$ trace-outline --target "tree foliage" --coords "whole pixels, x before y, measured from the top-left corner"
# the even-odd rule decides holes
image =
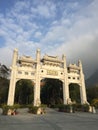
[[[0,78],[0,104],[5,103],[7,102],[8,94],[8,92],[9,80],[4,78]]]
[[[93,86],[89,88],[87,88],[87,94],[88,102],[91,103],[92,103],[93,99],[98,99],[98,85],[94,86]]]
[[[15,103],[24,104],[29,104],[33,102],[33,96],[34,94],[33,89],[33,87],[34,89],[33,84],[31,80],[25,80],[27,79],[23,80],[23,79],[19,81],[18,82],[16,85],[15,99]]]
[[[41,89],[41,99],[42,103],[49,105],[53,105],[63,103],[62,99],[63,101],[63,93],[62,82],[60,80],[54,79],[45,79],[45,84]]]
[[[5,65],[1,65],[0,63],[0,77],[4,78],[8,78],[10,71]]]
[[[94,107],[98,108],[98,98],[96,98],[92,100],[91,105],[96,106]]]
[[[80,103],[81,102],[80,99],[80,86],[77,84],[70,84],[69,87],[69,92],[71,100],[77,102],[75,103]]]

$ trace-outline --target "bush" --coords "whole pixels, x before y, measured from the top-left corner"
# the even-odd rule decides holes
[[[62,104],[57,107],[59,107],[59,111],[62,112],[70,112],[70,110],[72,106],[70,105],[66,105]]]
[[[12,107],[15,109],[21,108],[21,105],[19,104],[14,104]]]
[[[1,114],[6,115],[7,115],[9,109],[14,110],[14,107],[13,106],[9,106],[5,104],[2,105],[3,113]]]
[[[40,107],[45,108],[48,106],[45,104],[41,104]]]
[[[88,112],[89,110],[89,105],[87,104],[73,104],[72,106],[75,111]]]
[[[83,104],[82,107],[82,111],[87,112],[89,111],[89,105],[87,104]]]
[[[75,111],[82,111],[82,105],[78,103],[77,104],[73,104],[73,109],[74,107]]]
[[[3,115],[7,115],[8,109],[9,111],[9,106],[8,106],[4,104],[4,105],[1,106],[3,110],[3,114],[2,112]]]
[[[29,108],[29,112],[35,114],[37,114],[37,112],[39,108],[38,106],[34,106],[30,105]]]
[[[62,104],[63,105],[59,105],[58,109],[59,107],[59,111],[64,112],[73,112],[77,111],[88,112],[89,110],[89,105],[87,104],[82,104],[84,105],[80,104],[76,104],[68,105],[70,104],[66,105]]]
[[[94,99],[93,98],[91,105],[97,108],[98,108],[98,98]]]
[[[20,106],[19,104],[14,104],[13,106],[5,105],[7,104],[2,104],[2,106],[1,106],[3,110],[3,115],[7,115],[8,113],[8,111],[9,109],[13,111],[14,110],[16,110],[21,107]]]
[[[28,105],[29,111],[30,113],[37,114],[41,114],[45,113],[45,108],[48,106],[44,104],[42,104],[39,106],[34,106],[31,104],[32,105]],[[39,112],[38,113],[38,111],[39,111]]]

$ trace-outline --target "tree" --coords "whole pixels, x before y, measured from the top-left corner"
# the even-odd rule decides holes
[[[7,101],[8,94],[9,80],[1,77],[0,77],[0,104],[8,102]]]
[[[15,103],[24,104],[28,104],[32,103],[33,99],[34,92],[33,91],[33,85],[32,81],[28,80],[24,79],[26,80],[21,79],[23,80],[18,81],[16,85],[15,99]]]
[[[62,82],[60,80],[56,79],[45,79],[44,83],[45,81],[45,83],[43,87],[41,89],[41,102],[48,105],[52,105],[59,104],[63,102],[62,99],[63,101],[63,95]]]
[[[80,103],[80,91],[79,87],[81,87],[77,84],[73,84],[73,83],[69,85],[69,87],[70,97],[72,101],[77,101],[75,102]]]
[[[0,63],[0,104],[5,103],[7,102],[8,92],[9,80],[7,79],[9,75],[9,69],[5,66],[7,65],[1,65]]]
[[[92,103],[93,98],[94,99],[98,99],[98,85],[94,86],[93,86],[89,88],[87,88],[87,98],[89,103]]]
[[[4,65],[1,65],[0,63],[0,77],[7,79],[9,75],[10,72],[8,68]]]
[[[92,100],[91,105],[96,106],[94,107],[98,108],[98,98],[96,98]]]

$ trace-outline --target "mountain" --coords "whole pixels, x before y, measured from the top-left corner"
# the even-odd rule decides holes
[[[86,87],[90,87],[94,86],[98,84],[98,70],[96,70],[86,81]]]

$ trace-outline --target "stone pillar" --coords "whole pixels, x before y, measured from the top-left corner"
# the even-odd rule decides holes
[[[40,49],[37,50],[36,60],[37,64],[36,62],[36,73],[35,80],[34,93],[34,106],[39,106],[41,104],[40,97]]]
[[[81,61],[79,59],[78,65],[79,63],[80,71],[80,90],[81,100],[81,104],[89,103],[87,101],[86,90],[84,77],[82,65]]]
[[[8,105],[12,106],[14,103],[15,87],[16,83],[16,78],[17,68],[16,64],[17,66],[18,55],[18,51],[19,50],[15,49],[13,55],[12,65],[11,70],[11,75],[9,88],[8,99],[7,105]]]
[[[69,92],[68,79],[67,71],[66,58],[64,54],[62,57],[63,62],[64,76],[63,89],[63,100],[64,104],[68,104],[69,96]]]

